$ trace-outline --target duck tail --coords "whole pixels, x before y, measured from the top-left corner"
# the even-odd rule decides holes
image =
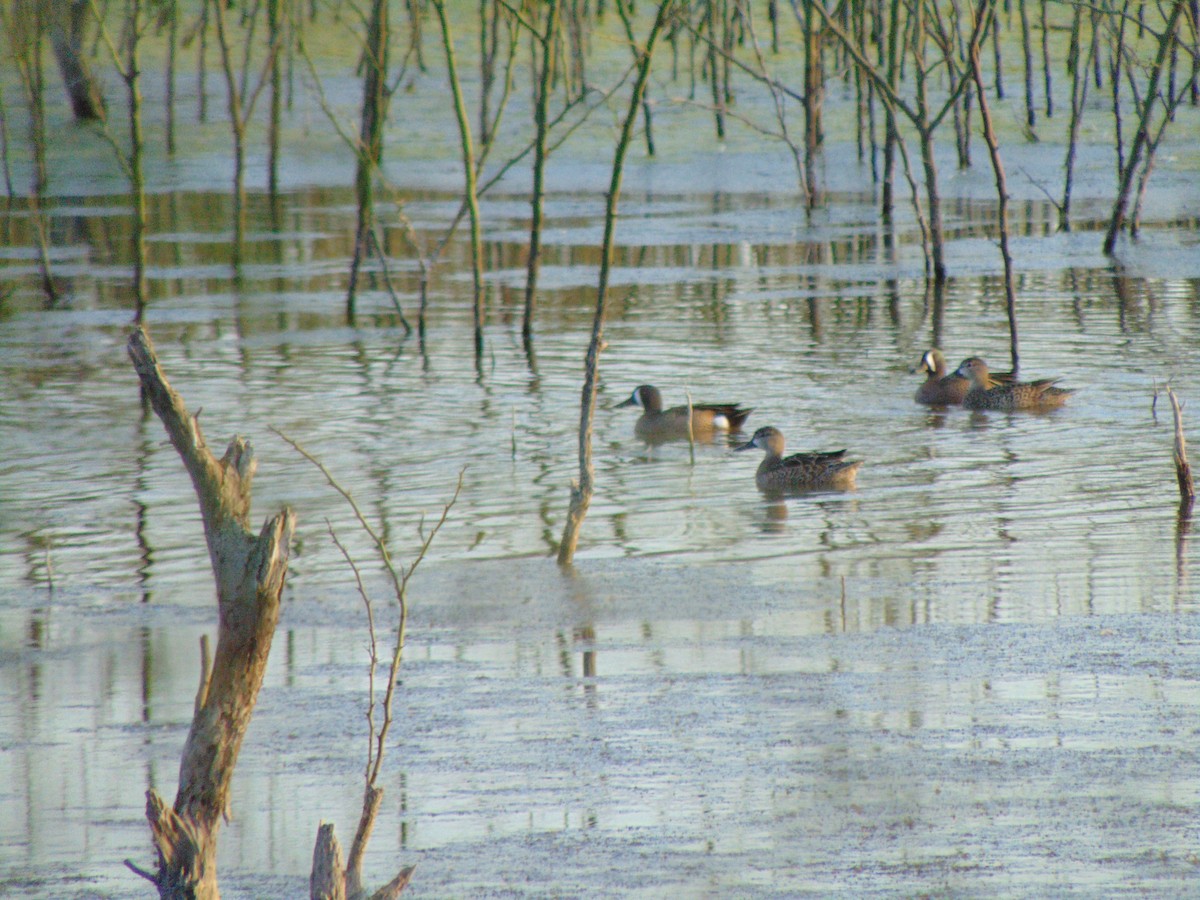
[[[742,425],[747,419],[753,410],[752,408],[735,408],[730,411],[729,416],[731,430],[741,430]]]

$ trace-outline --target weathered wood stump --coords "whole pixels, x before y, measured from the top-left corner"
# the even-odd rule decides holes
[[[312,870],[310,877],[310,900],[345,900],[345,867],[340,843],[334,834],[334,824],[323,822],[319,827],[318,836],[314,849]]]
[[[355,848],[359,850],[360,859],[344,866],[341,846],[334,832],[334,824],[322,822],[320,826],[314,851],[312,871],[310,877],[310,900],[365,900],[368,896],[361,883],[361,852],[366,846],[361,834],[356,835]],[[408,885],[415,870],[415,866],[407,866],[400,870],[394,879],[369,896],[370,900],[395,900]],[[376,809],[369,814],[372,823]],[[377,796],[382,798],[382,791],[378,790]]]
[[[198,498],[217,591],[219,626],[216,650],[211,667],[204,665],[192,725],[183,750],[176,798],[172,808],[154,790],[147,791],[147,814],[158,859],[157,872],[148,873],[127,862],[132,869],[155,884],[162,898],[219,898],[216,863],[217,838],[221,821],[228,816],[230,786],[239,751],[261,686],[278,617],[295,520],[290,508],[269,519],[257,535],[250,530],[251,484],[257,466],[249,442],[235,435],[220,461],[209,451],[196,416],[190,414],[163,374],[148,334],[139,327],[129,337],[128,350],[144,391],[190,475]]]

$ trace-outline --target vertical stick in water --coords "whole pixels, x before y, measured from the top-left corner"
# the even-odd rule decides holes
[[[471,130],[457,69],[452,32],[445,6],[445,0],[432,0],[442,31],[443,45],[447,61],[447,72],[452,92],[455,111],[459,126],[465,181],[465,199],[470,216],[474,309],[475,350],[478,363],[483,353],[483,304],[481,231],[478,203],[477,177]]]
[[[1174,420],[1174,441],[1173,456],[1180,495],[1181,508],[1185,507],[1189,513],[1195,496],[1193,482],[1187,455],[1186,444],[1182,422],[1182,407],[1177,397],[1172,389],[1168,387],[1167,392],[1172,408]]]
[[[536,133],[534,146],[533,189],[531,200],[531,219],[524,312],[522,326],[522,337],[528,351],[532,335],[532,323],[540,264],[545,168],[548,156],[548,119],[549,101],[555,74],[560,0],[547,0],[545,31],[538,38],[542,56],[534,113]]]
[[[690,462],[694,467],[695,461],[695,442],[693,412],[693,401],[689,390],[685,390],[687,405],[688,425],[687,434],[689,446],[689,452]]]
[[[1025,104],[1026,110],[1026,123],[1031,130],[1036,123],[1036,116],[1033,93],[1033,55],[1027,6],[1027,0],[1018,0],[1018,8],[1021,27],[1021,33],[1024,67]]]
[[[980,116],[985,140],[992,164],[998,200],[998,222],[999,240],[1003,263],[1006,303],[1010,332],[1010,350],[1012,371],[1017,372],[1019,367],[1019,346],[1015,304],[1015,292],[1012,257],[1009,246],[1008,209],[1008,197],[1005,172],[1000,153],[983,79],[980,60],[980,46],[989,23],[993,28],[995,23],[991,6],[987,0],[980,0],[976,9],[976,22],[969,48],[970,70],[978,94]]]
[[[585,379],[581,394],[581,411],[579,431],[579,479],[573,483],[567,520],[557,556],[560,566],[568,566],[572,563],[582,523],[590,503],[594,487],[594,469],[591,444],[599,354],[603,341],[603,331],[609,275],[612,261],[615,224],[624,164],[647,81],[656,41],[665,24],[673,0],[660,0],[657,14],[642,51],[628,109],[625,115],[615,153],[607,199],[597,299],[592,331],[585,363]]]
[[[387,0],[373,0],[364,42],[363,91],[359,137],[356,153],[355,189],[358,207],[354,248],[347,295],[348,316],[354,316],[358,279],[362,264],[370,249],[375,227],[374,204],[374,181],[382,157],[384,126],[387,115],[389,92],[386,84],[390,44],[389,12]]]
[[[1182,0],[1175,1],[1160,37],[1155,59],[1150,70],[1146,87],[1141,96],[1137,131],[1128,157],[1120,176],[1120,184],[1103,245],[1103,251],[1107,256],[1113,253],[1118,233],[1126,223],[1126,215],[1134,182],[1135,175],[1141,163],[1143,153],[1150,147],[1147,163],[1152,159],[1153,148],[1150,133],[1150,121],[1158,100],[1160,80],[1169,60],[1171,50],[1176,44],[1176,33],[1185,4]]]

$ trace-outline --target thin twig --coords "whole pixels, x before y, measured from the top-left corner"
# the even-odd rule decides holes
[[[367,718],[369,729],[368,742],[368,753],[366,769],[369,776],[374,759],[374,738],[375,678],[378,661],[378,648],[375,628],[373,606],[362,579],[360,570],[353,558],[339,539],[330,521],[326,519],[328,533],[354,575],[357,590],[362,600],[367,614],[369,649],[368,693]]]
[[[406,591],[408,582],[415,570],[425,557],[433,541],[448,517],[450,511],[457,501],[462,489],[465,473],[465,467],[459,473],[455,489],[450,499],[444,506],[438,520],[427,536],[412,563],[406,568],[397,596],[400,607],[400,618],[397,628],[397,639],[389,673],[389,681],[383,705],[385,719],[378,736],[375,768],[371,775],[371,785],[376,782],[382,760],[386,736],[392,721],[392,701],[404,647],[408,611]]]
[[[690,390],[685,389],[685,393],[687,404],[687,435],[689,446],[690,463],[694,466],[695,462],[695,442],[693,412],[693,404]]]
[[[124,865],[137,875],[156,885],[160,884],[157,876],[139,867],[131,859],[124,859]]]
[[[383,789],[378,784],[388,733],[393,720],[393,700],[405,645],[408,614],[407,585],[414,572],[426,556],[431,545],[461,493],[466,469],[460,471],[452,498],[444,505],[438,521],[425,537],[416,556],[410,564],[397,570],[383,540],[366,519],[352,495],[338,482],[324,465],[296,441],[272,427],[272,431],[321,471],[329,485],[347,501],[363,529],[370,537],[392,581],[399,611],[386,689],[381,705],[383,720],[377,731],[375,724],[375,678],[379,660],[373,610],[358,567],[327,521],[330,535],[353,571],[358,592],[367,610],[370,647],[368,722],[368,753],[364,776],[365,782],[363,803],[358,824],[347,860],[346,877],[347,891],[357,896],[361,889],[362,862],[383,797]],[[411,876],[411,867],[401,872],[393,883],[378,892],[376,896],[395,896],[389,890],[399,891]]]
[[[369,240],[376,257],[380,264],[389,296],[404,328],[406,336],[410,335],[413,330],[404,313],[390,272],[386,257],[374,227],[368,229]]]
[[[799,103],[803,104],[804,96],[802,92],[797,91],[767,74],[764,68],[756,70],[702,33],[698,28],[689,22],[685,22],[683,26],[693,39],[705,45],[706,49],[710,49],[722,57],[723,61],[731,64],[755,80],[767,86],[773,94],[784,94]]]
[[[383,540],[367,520],[352,495],[340,485],[329,470],[300,444],[273,427],[269,427],[270,431],[283,440],[321,471],[329,484],[346,500],[363,530],[368,534],[380,553],[382,562],[392,581],[395,591],[399,594],[402,590],[403,580],[393,564]]]

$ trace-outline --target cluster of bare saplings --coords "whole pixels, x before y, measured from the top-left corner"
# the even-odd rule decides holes
[[[484,308],[479,200],[517,165],[532,165],[532,189],[524,335],[530,336],[536,302],[546,161],[596,109],[607,108],[628,85],[637,97],[646,154],[655,154],[653,112],[660,102],[685,102],[711,111],[714,143],[737,124],[785,145],[794,161],[798,190],[810,207],[823,203],[820,156],[825,140],[825,96],[833,89],[854,94],[844,108],[885,218],[893,210],[896,177],[906,180],[933,282],[947,276],[934,142],[953,139],[960,167],[972,165],[972,135],[981,132],[996,179],[997,231],[1006,257],[1005,175],[989,100],[1018,89],[1023,94],[1025,138],[1036,141],[1039,122],[1065,118],[1064,180],[1053,198],[1062,228],[1069,230],[1075,151],[1086,115],[1109,118],[1088,124],[1111,133],[1116,190],[1102,245],[1111,254],[1122,231],[1135,235],[1154,157],[1180,104],[1200,104],[1196,0],[1065,2],[1046,0],[947,0],[941,3],[780,0],[667,0],[635,9],[629,0],[585,2],[490,0],[450,5],[447,0],[245,0],[241,3],[165,0],[15,0],[0,9],[27,110],[32,179],[28,202],[37,214],[47,202],[45,46],[51,49],[76,118],[97,121],[130,182],[133,214],[133,291],[139,313],[145,307],[146,222],[142,78],[165,81],[157,147],[176,152],[177,82],[193,63],[199,120],[210,119],[210,96],[225,95],[223,116],[231,132],[233,262],[238,265],[245,220],[245,174],[249,135],[264,134],[268,193],[277,198],[281,119],[296,97],[299,72],[356,159],[355,187],[359,209],[347,294],[351,311],[362,265],[373,258],[387,276],[378,228],[399,228],[419,265],[423,324],[426,284],[452,234],[466,220],[473,254],[476,341],[481,345]],[[375,211],[392,98],[414,70],[443,69],[450,88],[447,109],[460,134],[464,188],[459,212],[439,239],[424,243],[403,218],[380,224]],[[362,82],[362,103],[353,127],[325,100],[318,54],[333,33],[343,34]],[[655,56],[670,56],[656,70],[666,88],[638,87],[637,71]],[[123,87],[124,116],[99,88],[109,71]],[[530,97],[531,122],[504,116],[513,96]],[[3,161],[8,196],[14,197],[5,114]],[[41,233],[44,288],[53,292],[45,228]],[[765,120],[741,112],[751,97],[764,100]],[[1004,71],[1024,71],[1020,85],[1006,85]],[[628,147],[615,147],[615,169]]]
[[[1179,107],[1200,101],[1197,0],[1058,0],[860,0],[659,0],[634,7],[632,1],[488,0],[450,5],[449,0],[241,0],[11,0],[0,11],[23,103],[0,95],[0,158],[10,207],[17,198],[9,133],[16,105],[26,116],[31,178],[26,210],[35,227],[42,289],[53,297],[47,119],[49,57],[57,64],[73,115],[98,124],[74,139],[105,139],[128,180],[132,215],[132,305],[140,325],[147,305],[146,153],[176,153],[177,81],[187,73],[198,80],[196,118],[223,117],[231,136],[233,265],[240,265],[245,216],[246,164],[251,136],[266,135],[267,195],[277,204],[281,124],[302,80],[354,156],[358,215],[346,294],[350,315],[365,265],[381,271],[406,332],[411,330],[388,271],[380,229],[399,229],[419,271],[417,331],[423,334],[430,277],[460,223],[470,230],[476,351],[482,354],[485,317],[480,199],[517,165],[533,167],[523,334],[531,342],[536,308],[547,160],[598,110],[616,108],[620,124],[613,148],[595,311],[582,391],[579,463],[558,559],[569,566],[592,494],[591,425],[623,168],[635,142],[654,155],[654,112],[664,101],[689,103],[710,113],[715,144],[733,127],[750,128],[785,147],[793,160],[798,194],[810,210],[824,203],[820,161],[826,133],[826,94],[835,89],[854,98],[841,106],[885,219],[894,211],[896,178],[903,176],[922,238],[929,284],[938,286],[947,278],[935,142],[953,139],[960,167],[972,165],[972,136],[981,134],[996,184],[996,234],[1004,264],[1014,370],[1018,351],[1005,173],[991,101],[1022,91],[1027,140],[1053,116],[1065,121],[1063,181],[1054,197],[1061,229],[1070,229],[1075,150],[1086,116],[1107,117],[1099,126],[1111,133],[1116,190],[1102,245],[1110,255],[1123,231],[1135,238],[1155,155]],[[192,476],[202,510],[222,615],[215,657],[205,662],[173,806],[151,791],[147,805],[159,865],[146,876],[164,897],[216,897],[216,836],[229,805],[229,783],[261,681],[276,621],[294,518],[285,510],[255,534],[249,530],[250,483],[256,466],[248,444],[236,438],[220,461],[205,446],[199,425],[167,383],[146,333],[138,327],[129,347],[145,393]],[[437,67],[450,85],[447,106],[460,138],[464,190],[457,216],[435,240],[424,239],[401,212],[383,222],[376,195],[389,187],[382,169],[392,99],[415,71]],[[395,586],[398,615],[386,695],[377,702],[372,681],[363,812],[345,865],[330,826],[322,826],[312,877],[313,897],[365,896],[360,869],[383,791],[377,783],[404,638],[408,569],[394,567],[381,540],[374,541]],[[352,48],[363,97],[354,125],[346,125],[321,88],[330,62],[317,56],[335,32]],[[165,107],[153,120],[164,132],[147,141],[142,82],[160,78]],[[516,95],[530,97],[531,122],[504,115]],[[1181,492],[1192,492],[1176,409]],[[374,896],[395,896],[412,874],[407,869]],[[113,72],[120,96],[104,96],[101,86]],[[1006,84],[1003,72],[1020,70],[1020,84]],[[372,617],[372,675],[379,664]]]

